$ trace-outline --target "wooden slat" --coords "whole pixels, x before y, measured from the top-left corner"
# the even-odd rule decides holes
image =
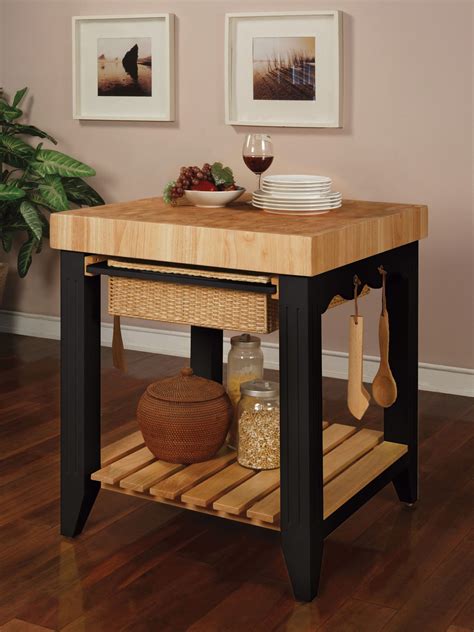
[[[280,526],[278,520],[274,524],[250,519],[243,515],[239,516],[222,512],[217,512],[211,508],[200,507],[188,504],[184,504],[179,501],[175,500],[166,499],[162,497],[153,496],[148,493],[142,493],[124,489],[116,485],[109,485],[102,483],[100,488],[126,495],[176,507],[205,514],[246,524],[265,528],[276,531],[280,531]]]
[[[136,491],[143,492],[147,491],[152,485],[183,469],[184,465],[171,463],[159,460],[154,462],[125,478],[120,481],[120,487]]]
[[[322,437],[323,449],[323,454],[326,454],[340,444],[357,431],[356,427],[334,423],[329,426],[323,433]]]
[[[149,449],[144,447],[123,458],[116,461],[92,474],[91,479],[110,484],[114,484],[133,473],[139,470],[156,459]]]
[[[407,452],[407,446],[390,442],[384,442],[378,446],[327,484],[324,489],[324,518],[326,518],[357,493],[386,469]]]
[[[248,509],[247,514],[249,518],[273,524],[279,521],[280,513],[280,488],[277,488],[271,493],[256,503]]]
[[[363,429],[350,437],[323,458],[323,475],[324,485],[366,453],[375,447],[383,437],[383,433],[371,430]],[[276,490],[252,506],[247,512],[247,517],[272,524],[278,521],[280,514],[280,489]]]
[[[101,467],[103,468],[113,462],[131,453],[144,446],[144,440],[141,431],[137,431],[117,441],[102,448],[101,453]],[[329,426],[329,422],[323,420],[322,425],[323,429],[325,429]]]
[[[101,467],[103,468],[113,462],[133,452],[144,445],[143,437],[141,431],[137,431],[105,447],[101,451]]]
[[[223,469],[228,465],[236,460],[237,456],[236,451],[228,451],[221,455],[209,461],[190,465],[177,473],[153,485],[150,490],[150,494],[173,500],[193,487]]]
[[[277,488],[280,482],[280,471],[277,469],[260,472],[226,494],[213,503],[213,507],[215,510],[238,515],[242,514],[248,507]]]
[[[203,507],[207,507],[225,493],[256,474],[253,470],[242,467],[237,462],[233,464],[204,481],[181,496],[182,502]]]
[[[366,453],[375,447],[383,437],[383,432],[364,429],[353,435],[333,450],[323,458],[323,475],[324,485]],[[280,489],[276,490],[252,506],[247,512],[247,517],[274,524],[278,521],[280,514]]]
[[[374,430],[362,429],[342,443],[323,458],[323,483],[326,484],[335,477],[365,454],[374,448],[383,439],[383,433]]]

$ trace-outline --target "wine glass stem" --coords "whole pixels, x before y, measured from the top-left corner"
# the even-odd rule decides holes
[[[261,190],[261,175],[263,174],[259,173],[258,176],[258,189]]]

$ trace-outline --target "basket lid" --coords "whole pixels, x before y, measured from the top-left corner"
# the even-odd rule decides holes
[[[184,367],[178,375],[162,379],[149,385],[146,390],[150,396],[160,400],[175,402],[200,402],[212,400],[222,396],[225,392],[223,385],[213,381],[194,375],[192,368]]]

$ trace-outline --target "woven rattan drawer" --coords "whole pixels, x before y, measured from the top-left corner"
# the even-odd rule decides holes
[[[220,329],[227,329],[260,333],[268,333],[278,329],[278,301],[272,298],[270,294],[256,291],[244,291],[219,287],[202,286],[194,284],[179,283],[112,276],[109,280],[109,312],[114,315],[146,319],[174,323],[188,324]],[[134,269],[163,271],[162,267],[141,267],[135,264],[109,261],[109,265]],[[212,278],[210,273],[191,270],[192,277],[201,276],[208,279]],[[231,281],[249,280],[248,276],[233,275]]]

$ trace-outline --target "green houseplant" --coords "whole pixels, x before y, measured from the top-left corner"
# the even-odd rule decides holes
[[[24,277],[27,273],[32,261],[33,254],[41,251],[43,240],[49,237],[48,213],[66,210],[78,206],[93,206],[103,204],[103,199],[83,178],[95,175],[95,170],[83,163],[67,155],[52,149],[45,149],[41,141],[33,147],[23,139],[28,136],[58,144],[52,136],[33,125],[19,123],[23,113],[19,106],[27,91],[27,87],[18,91],[11,102],[0,95],[0,165],[3,164],[0,176],[0,242],[5,252],[10,252],[16,234],[23,236],[23,242],[19,249],[17,265],[19,276]]]

